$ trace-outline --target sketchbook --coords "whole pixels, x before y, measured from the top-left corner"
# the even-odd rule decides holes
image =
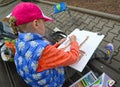
[[[64,42],[57,48],[59,49],[67,46],[67,49],[66,47],[65,51],[69,51],[70,49],[70,45],[69,47],[70,41],[69,40],[69,36],[74,35],[77,37],[77,41],[79,44],[80,45],[81,43],[81,48],[79,49],[85,52],[84,56],[80,59],[81,60],[69,66],[71,67],[81,72],[82,72],[86,65],[90,59],[94,52],[97,48],[101,42],[104,37],[104,35],[94,32],[87,31],[83,30],[76,29],[72,32],[70,33],[72,34],[69,34],[65,42]]]

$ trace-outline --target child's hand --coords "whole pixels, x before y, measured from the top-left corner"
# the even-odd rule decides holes
[[[67,38],[65,38],[61,39],[58,43],[58,44],[62,44],[66,39]]]
[[[76,37],[77,36],[73,35],[69,37],[71,42],[74,41],[76,41]]]
[[[78,61],[82,60],[81,59],[85,54],[85,52],[81,50],[79,50],[79,57]]]

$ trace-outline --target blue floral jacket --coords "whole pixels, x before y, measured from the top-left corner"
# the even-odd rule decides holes
[[[36,72],[36,70],[38,66],[38,61],[44,49],[49,43],[45,40],[39,35],[34,33],[19,33],[18,40],[17,38],[16,45],[16,50],[15,57],[14,59],[18,74],[22,77],[27,84],[33,87],[61,87],[64,82],[65,78],[64,80],[64,71],[63,67],[60,67],[47,70],[40,72]]]

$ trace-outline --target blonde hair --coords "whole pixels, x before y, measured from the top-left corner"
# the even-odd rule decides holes
[[[10,16],[8,21],[10,25],[10,26],[13,30],[14,34],[18,36],[18,31],[16,26],[15,25],[16,21],[17,21],[15,17],[11,16]]]
[[[23,32],[23,30],[21,29],[25,28],[26,24],[21,25],[17,26],[15,24],[17,20],[16,19],[14,16],[10,16],[9,18],[5,18],[4,17],[3,22],[8,22],[13,31],[13,33],[17,36],[18,36],[18,32]]]
[[[18,32],[23,32],[21,33],[25,32],[23,33],[28,32],[34,32],[34,29],[31,27],[33,27],[32,22],[27,23],[17,26],[16,25],[17,20],[16,19],[14,16],[10,16],[9,18],[4,18],[3,20],[4,22],[8,22],[13,31],[13,33],[17,36],[18,36]],[[27,26],[28,25],[30,26]]]

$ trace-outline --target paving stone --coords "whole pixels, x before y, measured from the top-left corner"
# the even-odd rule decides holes
[[[119,21],[115,21],[116,26],[117,25],[120,25],[120,22]]]
[[[107,35],[107,33],[111,30],[113,29],[107,26],[103,26],[103,28],[99,28],[102,30],[98,31],[105,35]]]
[[[115,34],[108,32],[109,33],[105,36],[104,40],[108,42],[113,43],[113,40],[116,35],[117,34]]]
[[[98,32],[102,33],[100,30],[102,29],[95,27],[94,26],[91,30],[94,32]],[[88,26],[87,25],[87,27],[88,27]]]
[[[75,22],[79,21],[81,18],[81,17],[77,15],[78,16],[72,16],[72,18],[71,19]]]
[[[70,28],[71,33],[74,29],[78,28],[78,26],[74,25],[73,24]]]
[[[115,37],[115,39],[120,41],[120,33],[119,35]]]
[[[63,26],[61,30],[67,34],[69,34],[71,31],[71,26],[64,26],[64,28]]]
[[[111,30],[109,31],[115,34],[119,34],[120,32],[120,26],[118,25],[114,25],[114,28]]]
[[[53,29],[56,27],[60,28],[58,29],[63,29],[65,26],[58,22],[54,21],[55,22],[48,22],[46,23],[46,27],[50,27],[48,28]],[[66,26],[67,26],[67,25],[66,24]]]
[[[89,18],[93,19],[97,18],[95,16],[91,15],[89,15]]]
[[[89,18],[91,17],[86,17],[88,18],[84,21],[84,23],[88,24],[94,19]]]
[[[83,20],[86,20],[88,16],[89,15],[85,14],[81,17]]]
[[[97,23],[98,23],[101,18],[99,17],[95,17],[95,19],[91,21]]]
[[[119,87],[120,85],[120,79],[116,81],[115,86],[115,87]],[[117,83],[117,84],[116,85],[116,83]]]
[[[53,29],[55,27],[54,24],[50,23],[47,23],[46,26],[51,29]]]
[[[71,12],[72,16],[76,18],[79,18],[83,16],[84,14],[80,12],[72,11]]]
[[[118,52],[120,47],[120,42],[119,41],[114,39],[112,44],[113,44],[116,52]]]
[[[102,18],[99,20],[107,23],[108,23],[109,20],[107,19]]]
[[[85,27],[88,28],[90,30],[92,30],[96,24],[95,22],[91,22]]]
[[[117,55],[114,56],[114,59],[118,60],[120,63],[120,52],[118,52]]]
[[[118,56],[118,52],[114,51],[113,56],[113,60],[117,54]]]
[[[81,23],[80,26],[77,27],[82,30],[86,27],[84,26],[87,26],[87,24],[83,23]]]
[[[106,22],[100,21],[99,21],[97,25],[94,27],[103,28],[103,26],[104,26]]]
[[[113,27],[115,23],[114,21],[109,20],[108,23],[105,24],[105,25],[113,28]]]
[[[61,14],[63,13],[58,13],[60,14],[56,14],[52,16],[56,19],[54,20],[59,20],[60,22],[67,21],[69,17],[68,15],[66,16],[65,17],[66,13]]]
[[[75,23],[75,25],[81,25],[82,22],[83,24],[83,19],[79,18]]]

